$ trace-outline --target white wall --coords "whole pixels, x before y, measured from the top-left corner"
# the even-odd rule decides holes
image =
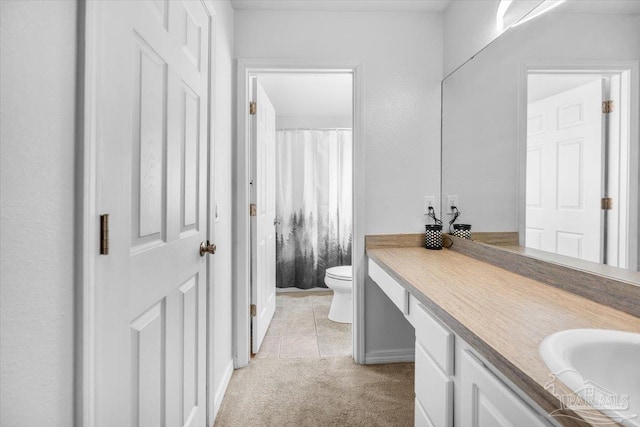
[[[442,77],[442,15],[423,13],[386,13],[235,11],[235,54],[237,58],[358,59],[364,64],[364,112],[366,179],[365,234],[421,232],[425,223],[422,200],[425,195],[439,195],[440,159],[440,81]],[[413,347],[413,331],[400,313],[373,283],[368,281],[365,289],[366,319],[366,353]]]
[[[496,16],[499,0],[455,0],[450,3],[443,15],[444,25],[444,77],[449,74],[501,34],[496,25]],[[516,22],[542,1],[540,0],[521,0],[512,3],[505,18],[507,24]]]
[[[2,0],[0,4],[0,49],[2,56],[0,63],[0,140],[0,213],[0,354],[0,419],[3,426],[38,426],[65,427],[73,425],[74,335],[73,312],[74,282],[74,181],[76,58],[76,27],[77,7],[75,1],[16,1]]]
[[[452,1],[443,14],[444,46],[444,56],[443,63],[445,76],[453,71],[496,37],[499,33],[496,29],[495,21],[496,11],[499,0],[483,1],[458,0]]]
[[[232,220],[232,152],[234,127],[233,123],[235,75],[233,61],[233,11],[228,0],[214,2],[215,11],[214,24],[215,31],[214,38],[215,45],[214,72],[215,84],[214,88],[213,119],[214,192],[218,205],[219,221],[215,222],[212,237],[217,246],[217,253],[210,258],[212,281],[209,292],[210,322],[210,358],[211,368],[209,373],[210,415],[209,425],[211,425],[221,402],[229,379],[233,370],[232,343],[232,258],[233,251]]]

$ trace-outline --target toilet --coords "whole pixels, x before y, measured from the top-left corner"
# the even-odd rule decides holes
[[[353,310],[352,297],[352,265],[332,267],[326,270],[325,277],[325,283],[329,288],[333,290],[333,296],[328,317],[331,321],[342,323],[352,323],[352,314]]]

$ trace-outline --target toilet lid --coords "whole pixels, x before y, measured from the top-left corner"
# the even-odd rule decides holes
[[[326,270],[326,276],[339,280],[352,280],[352,268],[349,264],[348,266],[342,266],[332,267]]]

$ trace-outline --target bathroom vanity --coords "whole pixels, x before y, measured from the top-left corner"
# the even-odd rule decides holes
[[[511,272],[452,250],[430,251],[420,247],[367,248],[369,276],[385,293],[415,328],[415,426],[548,426],[552,425],[577,426],[590,425],[583,419],[602,419],[602,413],[587,409],[578,413],[562,407],[560,399],[572,393],[563,383],[554,379],[539,353],[539,346],[543,339],[562,330],[588,328],[640,332],[640,318],[556,287]]]

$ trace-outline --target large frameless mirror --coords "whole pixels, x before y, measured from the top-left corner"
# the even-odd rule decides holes
[[[639,138],[638,133],[639,99],[638,65],[640,58],[640,2],[569,0],[565,2],[542,2],[554,7],[509,29],[443,81],[442,192],[443,219],[451,218],[448,203],[454,199],[461,215],[458,221],[471,224],[474,232],[518,233],[513,249],[554,261],[598,270],[597,264],[635,271],[640,263],[638,247]]]

